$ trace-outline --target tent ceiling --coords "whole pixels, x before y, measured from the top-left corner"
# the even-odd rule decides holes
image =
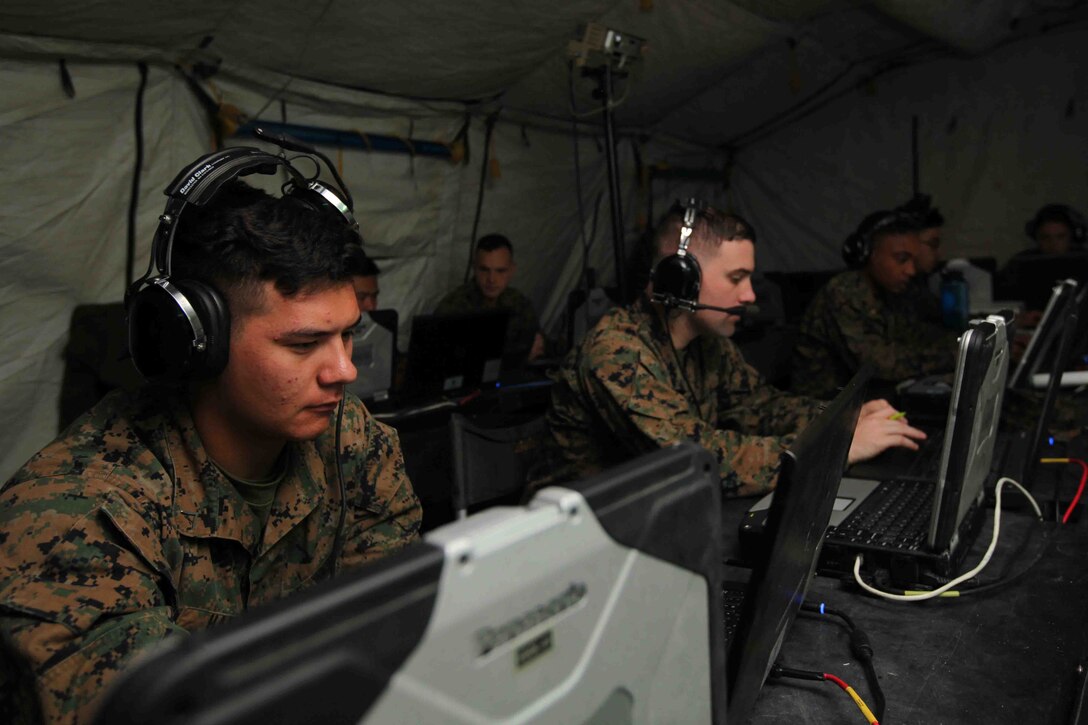
[[[593,111],[592,81],[569,74],[565,48],[580,24],[590,21],[648,39],[648,51],[629,79],[617,83],[618,95],[629,89],[616,117],[621,125],[665,132],[709,145],[726,143],[832,81],[856,83],[890,63],[904,60],[894,52],[905,49],[913,61],[937,54],[981,52],[1031,24],[1071,11],[1025,0],[875,0],[870,3],[829,0],[571,0],[546,4],[535,0],[419,0],[411,4],[396,0],[295,2],[287,0],[241,0],[231,3],[203,0],[182,4],[151,3],[134,0],[8,0],[0,11],[0,25],[8,36],[94,43],[98,59],[112,46],[127,60],[142,47],[152,56],[184,59],[201,46],[208,55],[238,65],[326,83],[416,98],[471,101],[496,99],[505,108],[557,118],[569,119],[571,86],[579,109]],[[1085,17],[1084,3],[1073,3],[1073,12]]]

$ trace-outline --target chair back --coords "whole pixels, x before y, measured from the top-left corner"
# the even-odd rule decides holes
[[[544,416],[512,418],[508,416],[469,418],[460,414],[453,414],[450,419],[450,429],[453,458],[453,502],[458,518],[466,518],[469,509],[480,504],[506,498],[517,501],[525,486],[532,452],[546,429]]]

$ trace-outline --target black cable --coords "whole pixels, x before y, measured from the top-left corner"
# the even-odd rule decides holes
[[[498,112],[487,117],[485,124],[485,135],[480,178],[473,224],[470,241],[468,259],[464,276],[464,281],[468,281],[473,265],[475,248],[485,189],[489,163],[491,140],[498,114]]]
[[[883,722],[886,706],[886,700],[873,663],[873,647],[866,633],[858,627],[851,617],[844,612],[827,606],[823,604],[817,605],[805,602],[801,606],[802,611],[818,615],[822,619],[824,615],[836,617],[842,621],[848,630],[851,652],[862,666],[870,692],[873,698],[874,712],[879,722]]]
[[[128,219],[125,276],[124,282],[126,294],[133,280],[133,271],[135,260],[136,232],[136,216],[138,207],[140,183],[144,152],[144,140],[142,127],[143,121],[143,104],[148,74],[148,67],[146,63],[140,61],[137,65],[140,76],[140,80],[136,96],[134,122],[135,128],[135,164],[132,180],[128,213]]]
[[[1046,529],[1044,533],[1044,541],[1031,561],[1014,574],[1007,576],[1002,575],[997,579],[974,587],[958,589],[959,596],[989,594],[1005,588],[1018,580],[1028,573],[1043,557],[1050,547],[1051,542],[1050,537],[1052,529]]]
[[[590,327],[589,302],[590,293],[589,266],[590,244],[585,233],[586,220],[584,208],[581,173],[579,139],[577,120],[573,115],[571,119],[575,173],[575,185],[580,226],[579,227],[579,234],[582,244],[583,257],[582,262],[582,285],[584,292],[583,311],[586,334]],[[573,108],[574,104],[573,85],[570,83],[570,100]],[[573,62],[568,62],[569,74],[573,76]],[[573,318],[568,322],[573,326]]]
[[[346,517],[347,502],[346,497],[346,487],[342,471],[341,450],[341,435],[342,421],[347,391],[343,391],[338,407],[334,440],[334,453],[336,464],[336,471],[340,500],[340,509],[329,560],[329,576],[335,576],[337,563],[342,546],[342,533]]]

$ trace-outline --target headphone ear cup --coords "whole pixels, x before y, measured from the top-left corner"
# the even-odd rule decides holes
[[[682,255],[671,255],[660,260],[654,269],[652,277],[654,293],[669,296],[686,303],[697,304],[701,285],[701,269],[696,258],[690,254]]]
[[[843,245],[842,252],[842,256],[849,268],[859,268],[864,265],[869,256],[870,248],[866,236],[858,233],[855,233],[848,236]]]
[[[229,342],[231,322],[229,308],[222,296],[213,287],[195,280],[180,280],[175,284],[186,296],[198,314],[203,325],[206,338],[206,346],[203,352],[194,356],[194,361],[188,376],[201,378],[212,377],[220,373],[226,366],[229,356]]]
[[[215,376],[225,367],[229,352],[230,313],[221,296],[211,287],[194,280],[163,280],[163,284],[151,284],[133,295],[127,312],[129,348],[136,368],[147,380],[176,381],[188,378]],[[204,332],[205,344],[203,349],[198,349],[195,344],[193,315]],[[185,310],[185,301],[193,312]]]

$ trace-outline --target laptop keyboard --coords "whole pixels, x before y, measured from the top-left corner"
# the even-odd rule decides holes
[[[927,481],[883,481],[852,515],[839,526],[828,528],[828,539],[844,543],[863,544],[884,548],[893,548],[899,550],[913,550],[921,548],[926,539],[932,507],[933,486]]]
[[[739,622],[747,587],[742,583],[725,582],[723,586],[723,619],[725,627],[726,642],[731,643],[734,638]]]

